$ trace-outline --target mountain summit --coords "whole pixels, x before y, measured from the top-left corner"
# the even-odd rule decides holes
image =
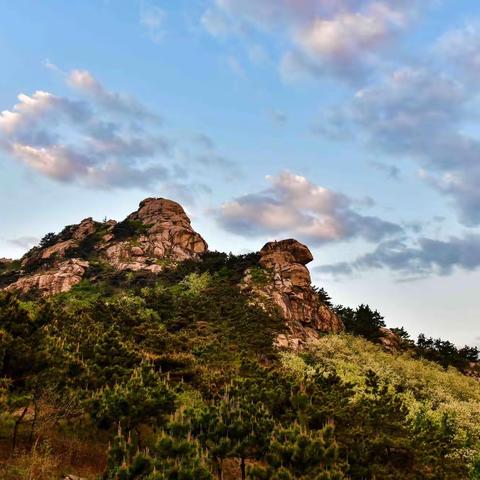
[[[87,219],[46,236],[19,260],[0,259],[0,431],[0,478],[135,480],[193,479],[197,480],[336,479],[445,479],[472,480],[480,461],[478,418],[480,402],[478,350],[420,336],[415,344],[404,329],[389,330],[379,312],[363,304],[354,309],[340,305],[333,306],[327,292],[312,285],[307,265],[314,259],[308,247],[293,238],[268,242],[258,252],[236,255],[210,250],[201,235],[195,232],[182,206],[164,198],[147,198],[122,222]]]
[[[208,245],[201,235],[194,231],[189,218],[180,204],[164,198],[147,198],[141,202],[138,209],[119,222],[112,220],[97,222],[90,218],[86,218],[78,224],[65,227],[59,234],[48,233],[38,246],[33,248],[18,262],[4,263],[6,272],[0,278],[0,286],[7,290],[28,294],[36,293],[45,296],[66,292],[85,279],[95,282],[98,278],[98,271],[106,268],[119,272],[143,272],[147,275],[154,275],[172,268],[185,261],[202,261],[202,257],[208,252]],[[243,277],[239,283],[240,290],[245,294],[251,295],[255,302],[267,309],[267,304],[275,304],[289,327],[288,332],[279,336],[278,344],[299,349],[308,339],[318,338],[318,332],[339,332],[343,330],[342,321],[321,300],[316,290],[312,287],[310,275],[306,265],[314,259],[308,247],[293,239],[267,243],[259,252],[257,262],[243,272]]]

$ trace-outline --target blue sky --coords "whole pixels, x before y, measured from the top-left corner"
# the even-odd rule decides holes
[[[54,1],[0,0],[0,183],[0,256],[19,257],[44,234],[87,217],[121,219],[147,196],[166,196],[183,204],[212,249],[240,252],[259,249],[266,240],[294,237],[310,245],[316,259],[311,268],[314,281],[327,289],[338,304],[370,303],[385,315],[387,324],[471,344],[480,343],[477,294],[480,262],[480,142],[478,130],[480,57],[480,5],[470,0],[218,0],[191,1],[139,0]]]

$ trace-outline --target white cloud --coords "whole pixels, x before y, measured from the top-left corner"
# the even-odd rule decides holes
[[[69,118],[74,121],[84,119],[90,115],[87,106],[81,102],[59,97],[48,92],[42,91],[37,91],[30,96],[20,92],[18,96],[19,103],[15,104],[12,110],[5,110],[0,113],[0,130],[7,134],[14,135],[21,133],[27,133],[26,130],[35,127],[38,121],[58,115]]]
[[[458,269],[470,271],[480,268],[480,234],[470,234],[462,237],[451,237],[445,240],[440,240],[423,237],[408,243],[403,240],[393,240],[380,243],[374,251],[361,256],[351,262],[344,262],[317,267],[316,271],[338,275],[348,275],[353,273],[375,269],[389,269],[403,276],[407,274],[415,277],[431,275],[447,275]]]
[[[141,120],[158,121],[159,117],[155,114],[132,98],[118,93],[110,91],[103,86],[89,71],[83,70],[73,70],[68,75],[67,80],[70,85],[88,95],[97,101],[102,107],[115,113],[123,114],[134,117]]]
[[[42,147],[37,147],[15,143],[11,145],[11,153],[20,160],[32,169],[48,177],[61,181],[71,181],[80,176],[85,176],[88,171],[88,167],[90,162],[88,158],[77,153],[63,146],[57,145]]]
[[[318,76],[334,75],[353,83],[365,75],[369,67],[376,64],[388,46],[406,30],[416,16],[418,7],[427,5],[431,1],[403,0],[392,2],[381,0],[218,0],[205,11],[201,21],[206,30],[215,37],[248,32],[247,26],[265,32],[278,33],[287,39],[286,47],[282,57],[282,72],[288,74],[289,79],[306,73]]]
[[[439,191],[446,194],[453,200],[461,222],[470,226],[480,224],[480,195],[477,186],[480,181],[480,140],[474,136],[467,133],[466,126],[475,119],[470,112],[470,105],[477,96],[477,92],[461,82],[461,79],[451,77],[438,71],[422,68],[405,68],[394,72],[381,81],[358,91],[351,104],[336,116],[336,128],[344,126],[346,130],[356,130],[364,137],[371,148],[379,149],[389,154],[412,159],[418,163],[422,170],[422,178]]]
[[[204,175],[206,165],[214,165],[218,172],[238,172],[237,166],[217,152],[212,140],[208,151],[197,143],[194,150],[177,148],[177,139],[160,130],[161,126],[158,115],[133,98],[108,89],[87,70],[74,70],[62,75],[73,90],[73,96],[60,96],[40,90],[31,95],[23,94],[18,95],[18,103],[11,108],[0,113],[0,149],[30,170],[57,182],[74,183],[93,188],[134,188],[149,189],[157,187],[186,197],[188,191],[207,192],[200,180],[192,181],[190,173],[196,168]],[[200,135],[205,142],[207,137]],[[62,72],[56,67],[55,72]]]
[[[271,187],[261,192],[245,195],[224,204],[216,216],[220,225],[227,230],[245,236],[271,236],[275,235],[294,236],[311,243],[318,244],[329,242],[343,241],[358,237],[371,241],[377,241],[383,238],[401,233],[402,229],[397,225],[374,216],[363,215],[354,210],[352,199],[344,195],[314,184],[305,177],[286,171],[278,175],[266,177]]]
[[[480,71],[480,23],[473,23],[465,25],[463,28],[456,29],[445,33],[439,40],[436,45],[438,53],[447,58],[452,65],[460,68],[463,75],[466,75],[467,79],[477,82]]]
[[[329,58],[333,61],[352,60],[353,56],[376,48],[384,42],[398,30],[403,28],[407,22],[404,12],[394,10],[385,4],[373,3],[367,13],[353,12],[341,12],[331,19],[317,18],[298,34],[298,43],[311,55]]]
[[[225,36],[231,33],[232,27],[231,23],[228,20],[222,13],[215,9],[208,8],[204,13],[201,18],[201,23],[205,30],[211,35],[215,37],[220,37]]]

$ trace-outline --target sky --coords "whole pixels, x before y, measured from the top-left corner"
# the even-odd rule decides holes
[[[310,246],[315,259],[309,266],[315,284],[326,289],[335,303],[352,306],[367,303],[381,312],[390,327],[404,326],[414,337],[420,333],[449,339],[460,345],[480,345],[478,285],[480,278],[480,89],[480,3],[469,0],[90,0],[80,2],[19,0],[0,0],[0,257],[19,258],[47,232],[55,232],[86,217],[124,219],[145,197],[166,197],[180,202],[212,249],[237,253],[259,250],[267,240],[295,238]]]

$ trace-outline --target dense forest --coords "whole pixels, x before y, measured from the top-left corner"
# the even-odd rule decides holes
[[[325,290],[316,290],[320,298],[340,315],[348,331],[338,335],[325,335],[300,353],[276,348],[274,340],[286,327],[276,308],[260,308],[238,289],[245,270],[257,262],[257,254],[238,256],[209,252],[199,261],[186,261],[166,267],[160,274],[119,272],[100,262],[89,267],[88,276],[68,292],[46,298],[0,291],[0,477],[6,480],[63,478],[68,474],[90,479],[117,480],[162,480],[253,479],[257,480],[398,479],[480,479],[480,382],[466,374],[479,357],[476,348],[458,348],[449,342],[421,337],[415,343],[403,329],[395,330],[402,343],[395,352],[387,351],[378,343],[378,329],[385,325],[382,315],[365,304],[354,309],[333,305]]]

